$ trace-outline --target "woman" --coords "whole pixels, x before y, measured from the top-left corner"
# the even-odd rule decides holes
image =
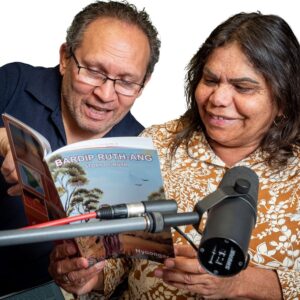
[[[151,135],[161,153],[165,179],[169,193],[168,197],[175,197],[182,200],[185,196],[175,194],[184,177],[199,183],[198,189],[208,189],[200,192],[201,197],[209,193],[210,185],[215,187],[219,182],[226,169],[238,165],[250,166],[260,177],[260,187],[257,224],[252,234],[250,246],[251,261],[249,267],[238,275],[226,279],[208,275],[197,263],[194,252],[185,248],[179,248],[176,259],[166,261],[166,269],[156,271],[156,275],[175,287],[192,291],[209,298],[230,298],[239,297],[275,299],[286,298],[297,298],[300,294],[300,284],[299,266],[300,256],[299,233],[300,202],[299,181],[299,162],[300,62],[300,49],[298,41],[286,23],[278,17],[253,14],[237,14],[215,29],[205,43],[195,55],[188,66],[187,87],[188,110],[178,121],[170,122],[162,126],[155,126],[147,130],[143,135]],[[171,146],[169,153],[164,153],[169,141]],[[179,201],[184,211],[187,205]],[[172,160],[169,168],[168,154]],[[193,204],[190,197],[187,203]],[[173,185],[174,178],[178,185]]]
[[[300,296],[300,246],[299,241],[300,199],[300,150],[299,146],[300,82],[300,46],[288,24],[278,16],[255,13],[241,13],[230,18],[215,29],[189,63],[186,81],[186,90],[188,109],[180,119],[146,129],[142,135],[152,137],[159,152],[167,197],[178,200],[179,211],[191,211],[197,202],[216,189],[227,169],[236,166],[248,166],[258,174],[260,182],[258,205],[257,224],[252,233],[249,249],[251,259],[248,267],[237,275],[224,278],[208,274],[200,265],[194,251],[179,234],[174,233],[174,242],[176,246],[176,258],[166,260],[164,268],[148,261],[132,260],[130,265],[125,265],[122,260],[107,260],[104,269],[104,277],[99,276],[103,282],[97,286],[103,288],[105,295],[109,295],[124,276],[128,278],[128,287],[120,299],[211,299],[234,298],[267,299],[293,299]],[[69,272],[73,281],[64,287],[70,291],[81,292],[96,287],[94,277],[97,271],[93,266],[90,270]],[[196,244],[200,239],[190,225],[183,229]],[[74,269],[65,267],[66,272]]]

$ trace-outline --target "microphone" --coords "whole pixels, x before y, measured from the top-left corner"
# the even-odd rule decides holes
[[[177,202],[174,200],[156,200],[150,201],[142,201],[138,203],[119,204],[111,206],[107,205],[100,207],[96,212],[96,217],[100,219],[108,219],[129,218],[134,217],[141,216],[146,213],[149,213],[158,211],[162,213],[177,213]]]
[[[195,209],[201,217],[204,211],[208,209],[207,219],[205,227],[198,251],[199,262],[209,273],[220,276],[231,276],[236,274],[247,267],[249,259],[248,250],[252,230],[255,226],[256,222],[258,190],[259,182],[258,177],[255,172],[246,167],[235,167],[228,170],[225,174],[216,191],[197,203]]]
[[[257,201],[259,180],[255,172],[246,167],[233,167],[226,172],[217,190],[196,203],[194,212],[177,213],[177,205],[175,200],[155,201],[146,201],[141,204],[125,204],[109,207],[108,218],[114,217],[114,220],[104,220],[100,222],[93,222],[63,226],[23,230],[8,230],[0,231],[0,246],[14,245],[71,238],[80,236],[112,234],[139,230],[153,233],[161,232],[167,228],[183,225],[192,224],[199,233],[199,226],[203,213],[208,211],[207,219],[198,250],[198,260],[206,271],[217,276],[232,276],[246,268],[249,260],[248,249],[252,230],[256,222]],[[144,214],[137,217],[125,217],[136,214]],[[102,210],[102,218],[107,213]],[[117,219],[121,216],[127,219]]]

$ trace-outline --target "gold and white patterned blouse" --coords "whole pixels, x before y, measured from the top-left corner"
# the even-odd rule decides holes
[[[300,150],[296,149],[294,158],[290,160],[286,168],[271,171],[264,162],[263,154],[258,150],[245,159],[239,162],[236,166],[247,166],[256,172],[259,177],[260,185],[258,205],[257,224],[252,233],[249,250],[251,258],[250,265],[265,268],[276,270],[282,287],[284,299],[300,299],[300,293]],[[223,161],[218,158],[209,146],[205,137],[201,132],[195,133],[191,140],[188,156],[184,146],[178,148],[171,164],[168,146],[174,135],[168,129],[176,129],[177,121],[170,121],[165,124],[152,126],[144,131],[142,136],[151,136],[160,156],[161,167],[167,198],[178,200],[179,212],[193,211],[195,204],[209,194],[215,191],[227,169]],[[108,297],[122,279],[128,277],[129,286],[120,299],[140,300],[147,299],[168,299],[172,300],[201,299],[197,295],[166,285],[159,279],[153,276],[154,269],[158,266],[154,262],[134,259],[130,260],[116,259],[118,260],[108,260],[105,269],[105,283],[104,294]],[[200,236],[189,225],[182,228],[195,243],[199,244]],[[174,243],[186,243],[185,239],[175,232],[173,232]]]

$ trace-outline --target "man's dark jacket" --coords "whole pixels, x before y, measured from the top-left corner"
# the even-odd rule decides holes
[[[21,63],[11,63],[0,68],[0,113],[6,112],[21,120],[39,132],[47,138],[53,151],[67,144],[62,118],[60,105],[61,95],[61,83],[62,79],[58,67],[52,68],[34,67]],[[49,254],[53,246],[51,242],[40,243],[16,246],[0,247],[0,296],[9,293],[34,286],[47,281],[51,279],[48,273],[49,258]],[[19,228],[27,225],[27,223],[22,202],[20,197],[9,197],[6,192],[8,185],[0,173],[0,230]],[[114,127],[104,137],[123,136],[134,136],[139,134],[143,130],[143,126],[129,112],[121,122]],[[3,127],[3,121],[0,117],[0,126]],[[0,165],[4,159],[0,156]]]

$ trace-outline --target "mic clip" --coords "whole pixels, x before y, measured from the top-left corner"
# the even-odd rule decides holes
[[[243,198],[244,196],[248,201],[251,200],[248,194],[250,189],[251,185],[249,181],[245,179],[236,179],[234,186],[226,186],[219,188],[215,191],[207,196],[203,199],[197,202],[193,210],[198,213],[199,217],[199,224],[193,224],[193,227],[200,233],[199,227],[202,219],[203,214],[210,209],[220,203],[226,199],[230,198],[239,197]],[[253,210],[255,218],[256,220],[256,212]]]

